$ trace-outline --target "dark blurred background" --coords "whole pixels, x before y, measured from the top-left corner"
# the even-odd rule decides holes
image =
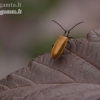
[[[19,0],[21,1],[15,0],[4,0],[0,2],[2,3],[15,3],[20,2],[22,6],[21,5],[20,9],[22,9],[22,14],[18,15],[0,15],[0,79],[5,77],[7,75],[21,68],[26,67],[27,67],[29,62],[34,58],[38,56],[46,53],[50,53],[52,46],[58,37],[60,35],[64,33],[64,31],[55,23],[50,20],[54,20],[61,24],[67,31],[69,29],[77,23],[81,21],[85,22],[76,27],[71,31],[70,36],[77,38],[85,38],[87,34],[88,33],[92,30],[100,28],[100,0]],[[1,10],[8,9],[19,9],[19,8],[9,7],[11,8],[3,7],[5,8],[0,8]]]

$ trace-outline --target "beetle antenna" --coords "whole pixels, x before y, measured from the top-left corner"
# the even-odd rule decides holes
[[[78,25],[82,23],[84,23],[84,21],[80,22],[75,25],[69,30],[68,31],[67,37],[68,37],[71,30]]]
[[[50,21],[52,21],[59,25],[65,32],[64,35],[68,32],[57,22],[53,20]]]

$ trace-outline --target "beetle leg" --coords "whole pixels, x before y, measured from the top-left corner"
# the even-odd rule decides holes
[[[70,39],[75,37],[68,37]]]
[[[61,59],[61,57],[67,54],[71,54],[71,51],[67,49],[63,49],[66,51],[63,51],[59,58]],[[70,46],[71,48],[71,43]],[[70,42],[69,41],[69,43],[70,43]]]
[[[76,38],[72,37],[68,37],[69,39],[73,38],[74,39],[78,42],[78,41]],[[80,43],[84,43],[80,41],[79,41]]]
[[[71,47],[71,44],[68,40],[68,42],[70,46],[68,49],[68,51]]]

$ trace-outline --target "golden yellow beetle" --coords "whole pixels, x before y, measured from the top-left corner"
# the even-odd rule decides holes
[[[65,47],[67,43],[70,43],[68,42],[69,38],[73,38],[68,36],[70,35],[69,34],[72,29],[76,26],[81,23],[83,23],[83,21],[78,23],[69,30],[67,31],[58,23],[56,21],[52,20],[54,22],[58,24],[65,32],[64,31],[64,35],[60,35],[55,43],[52,48],[51,53],[51,58],[56,59],[57,58],[62,54]],[[66,33],[68,34],[66,35],[65,36]]]

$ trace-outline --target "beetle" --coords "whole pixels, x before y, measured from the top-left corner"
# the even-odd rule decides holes
[[[59,36],[55,43],[52,47],[51,54],[51,58],[54,59],[58,58],[58,57],[62,55],[60,54],[62,54],[65,47],[67,43],[69,43],[71,47],[71,45],[69,41],[70,38],[74,38],[73,37],[69,37],[69,34],[72,29],[76,26],[82,23],[83,23],[83,21],[78,23],[71,28],[71,29],[67,31],[57,22],[53,20],[51,20],[57,24],[65,31],[64,34]],[[66,34],[67,34],[67,35],[66,36]]]

